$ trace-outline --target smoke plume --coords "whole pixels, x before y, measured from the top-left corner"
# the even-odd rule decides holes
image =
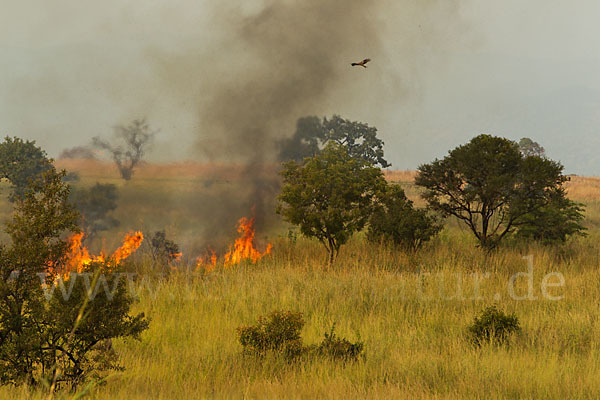
[[[116,0],[82,6],[76,0],[59,0],[49,3],[13,2],[0,19],[0,28],[10,62],[0,68],[6,78],[0,86],[7,95],[0,112],[7,133],[34,139],[52,155],[67,147],[86,145],[92,136],[109,136],[113,127],[145,116],[159,132],[151,159],[164,161],[191,158],[203,161],[228,162],[243,166],[240,178],[230,182],[218,176],[206,182],[207,188],[191,216],[202,227],[207,241],[226,233],[231,240],[231,231],[238,218],[248,214],[254,205],[259,229],[267,222],[278,185],[273,166],[277,141],[293,134],[296,120],[305,115],[330,116],[334,113],[375,126],[386,142],[404,134],[393,119],[399,106],[418,107],[421,82],[432,74],[439,75],[452,48],[462,44],[466,29],[459,12],[462,0],[288,0],[123,2]],[[373,59],[366,69],[349,65],[364,58]],[[21,29],[24,19],[31,21],[27,30]],[[178,198],[165,207],[178,206]]]
[[[278,184],[265,173],[265,166],[274,160],[279,139],[292,135],[296,119],[305,115],[339,113],[360,107],[369,109],[380,106],[381,100],[373,97],[377,94],[387,97],[385,86],[397,96],[408,90],[399,74],[419,67],[411,64],[418,60],[416,47],[395,28],[389,14],[398,17],[398,22],[406,22],[410,17],[425,18],[430,15],[434,24],[443,17],[446,24],[451,23],[457,11],[456,4],[445,6],[433,1],[398,1],[296,0],[292,1],[268,0],[250,9],[220,8],[214,12],[214,24],[220,35],[218,43],[197,67],[205,77],[199,111],[200,130],[197,143],[198,151],[210,159],[234,160],[245,165],[242,181],[251,187],[246,202],[254,205],[259,228],[271,209]],[[409,66],[389,65],[391,57],[386,53],[396,42],[401,44],[397,47],[407,55],[401,62]],[[435,46],[437,28],[432,27],[419,45]],[[374,59],[367,70],[351,67],[350,63],[369,57]]]

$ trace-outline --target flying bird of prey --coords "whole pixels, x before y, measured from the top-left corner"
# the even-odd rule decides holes
[[[372,60],[369,58],[367,58],[359,62],[355,62],[351,63],[351,66],[361,66],[365,68],[367,68],[366,64]]]

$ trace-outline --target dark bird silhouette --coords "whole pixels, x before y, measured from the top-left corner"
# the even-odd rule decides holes
[[[359,62],[355,62],[351,63],[351,66],[361,66],[365,68],[367,68],[366,64],[372,60],[369,58],[367,58]]]

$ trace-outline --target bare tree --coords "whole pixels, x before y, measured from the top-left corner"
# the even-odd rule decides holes
[[[123,179],[130,180],[133,174],[133,169],[142,161],[146,148],[154,138],[155,132],[151,131],[148,124],[145,119],[135,120],[127,126],[120,125],[115,127],[114,135],[117,143],[112,143],[99,137],[93,137],[93,145],[109,152],[113,160],[116,164]]]

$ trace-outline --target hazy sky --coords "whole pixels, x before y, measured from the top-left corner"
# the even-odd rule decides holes
[[[244,124],[244,113],[236,126],[216,125],[223,116],[234,118],[241,107],[257,110],[271,133],[259,140],[269,140],[293,133],[293,122],[304,114],[329,115],[335,113],[376,126],[386,143],[385,152],[394,168],[413,169],[482,132],[518,139],[527,135],[542,144],[550,157],[562,161],[569,173],[600,175],[600,134],[600,2],[579,0],[387,0],[364,2],[354,10],[352,1],[322,0],[204,1],[164,0],[86,2],[79,0],[0,0],[0,134],[34,139],[54,157],[67,147],[89,144],[91,136],[109,136],[114,125],[144,116],[160,131],[150,157],[156,160],[231,159],[233,146],[206,149],[212,139]],[[367,57],[374,59],[367,70],[349,67],[349,63]],[[305,98],[277,108],[286,94]],[[216,112],[214,104],[231,106],[230,113]],[[231,137],[243,147],[243,133]],[[244,96],[226,97],[239,87]],[[285,87],[287,74],[293,84]],[[272,94],[276,100],[263,101]],[[290,73],[290,66],[301,65]]]

